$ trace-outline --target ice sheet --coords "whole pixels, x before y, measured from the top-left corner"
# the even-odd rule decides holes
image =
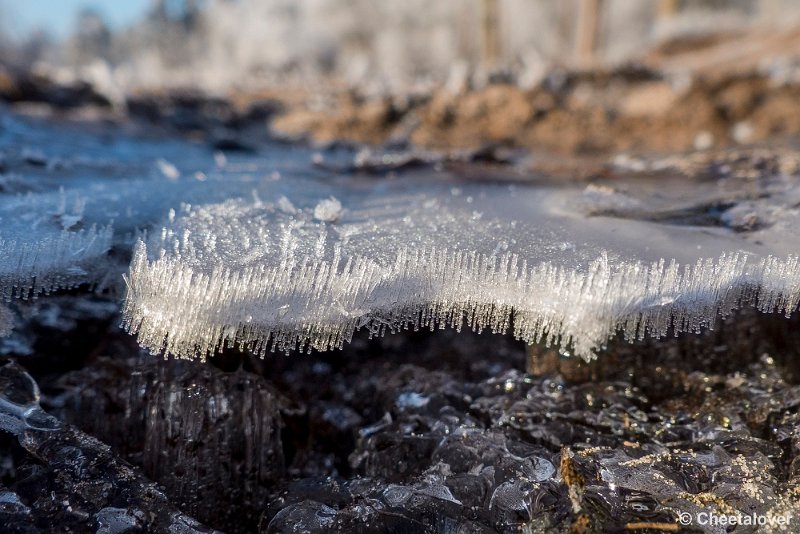
[[[355,158],[351,151],[333,148],[320,155],[308,147],[261,143],[255,153],[216,154],[207,144],[182,141],[174,137],[132,135],[118,129],[96,130],[4,116],[0,132],[5,170],[0,198],[0,240],[5,254],[0,262],[0,290],[5,298],[28,296],[116,275],[107,250],[135,251],[126,280],[125,325],[148,350],[201,359],[223,347],[236,344],[258,352],[340,348],[360,328],[377,335],[409,328],[467,327],[505,332],[531,343],[540,341],[589,359],[619,330],[629,339],[702,329],[738,305],[754,305],[764,311],[793,312],[800,298],[798,177],[775,173],[754,182],[724,178],[697,181],[668,173],[589,184],[563,183],[545,185],[513,171],[435,164],[380,174],[336,170],[336,165],[315,165],[320,159]]]
[[[321,204],[329,202],[327,187],[311,188],[319,194],[288,199],[295,211],[281,209],[282,198],[263,196],[257,201],[231,201],[186,209],[176,215],[160,235],[138,246],[129,276],[125,327],[139,335],[140,343],[154,351],[202,358],[226,346],[241,345],[257,352],[340,348],[361,327],[377,335],[409,328],[469,327],[513,334],[528,343],[543,341],[588,359],[619,329],[631,340],[647,335],[664,336],[669,332],[698,331],[739,305],[752,304],[762,310],[788,313],[796,309],[800,293],[800,266],[791,252],[799,249],[790,227],[798,213],[788,208],[769,229],[743,234],[724,227],[698,227],[617,217],[587,217],[587,194],[579,187],[558,188],[502,184],[464,183],[451,176],[423,172],[378,181],[352,178],[335,186],[334,195],[343,208],[334,221],[315,217]]]

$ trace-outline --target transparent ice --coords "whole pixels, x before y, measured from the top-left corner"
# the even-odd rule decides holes
[[[492,180],[468,179],[460,167],[423,167],[380,176],[335,172],[336,165],[312,165],[321,158],[354,157],[332,151],[320,156],[303,147],[264,145],[257,154],[216,154],[203,144],[115,135],[111,141],[89,131],[76,135],[52,126],[6,118],[3,132],[9,169],[14,169],[26,145],[43,146],[43,164],[18,167],[24,175],[9,182],[0,198],[1,237],[6,244],[0,286],[5,297],[37,293],[113,275],[113,263],[99,261],[110,247],[134,251],[126,282],[124,325],[149,351],[202,359],[227,346],[239,346],[263,355],[270,351],[325,350],[343,347],[360,328],[378,336],[406,329],[454,327],[507,332],[529,343],[542,342],[588,359],[619,331],[629,340],[712,327],[717,317],[744,305],[787,314],[797,309],[800,292],[797,177],[777,174],[756,184],[663,178],[594,185],[536,183],[510,171]]]

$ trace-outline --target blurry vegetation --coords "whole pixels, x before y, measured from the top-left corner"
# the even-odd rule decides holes
[[[789,0],[650,0],[635,2],[624,0],[444,0],[438,1],[306,0],[154,0],[147,15],[124,30],[113,33],[98,12],[87,9],[78,13],[67,47],[40,32],[12,40],[0,24],[0,60],[4,65],[29,66],[38,61],[80,77],[98,78],[98,70],[105,70],[104,77],[125,90],[144,87],[199,87],[215,91],[230,89],[337,82],[370,93],[405,91],[448,83],[454,86],[499,78],[511,79],[524,86],[533,86],[555,66],[586,67],[614,65],[635,58],[654,44],[668,39],[726,31],[741,31],[753,25],[790,24],[800,21],[800,5]]]

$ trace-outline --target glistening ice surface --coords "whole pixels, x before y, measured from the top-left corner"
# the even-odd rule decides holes
[[[357,329],[366,328],[376,335],[408,328],[468,325],[477,330],[508,331],[529,343],[543,339],[588,357],[620,328],[630,340],[648,334],[662,336],[674,325],[676,331],[697,331],[741,303],[752,303],[764,311],[790,312],[796,308],[800,292],[800,267],[795,257],[788,255],[786,232],[776,228],[760,234],[758,244],[724,228],[708,229],[606,217],[587,218],[578,209],[587,196],[578,190],[515,185],[460,184],[426,173],[376,181],[351,179],[341,183],[309,184],[291,197],[264,194],[256,201],[238,200],[183,209],[148,246],[138,246],[132,266],[126,308],[127,325],[147,348],[185,356],[204,355],[236,341],[258,352],[310,348],[321,350],[341,347]],[[320,216],[331,192],[343,207],[328,217]]]
[[[797,307],[800,293],[798,226],[797,176],[778,172],[754,179],[726,175],[710,180],[688,180],[663,161],[656,171],[610,183],[549,185],[507,170],[471,169],[445,162],[384,174],[354,173],[345,166],[314,166],[313,160],[348,160],[354,154],[336,148],[320,156],[305,148],[269,145],[227,157],[201,144],[133,137],[120,132],[73,132],[7,117],[2,133],[9,170],[0,202],[5,253],[0,290],[6,295],[36,293],[83,282],[97,282],[116,273],[114,262],[103,260],[109,247],[135,251],[126,284],[125,324],[149,350],[200,359],[227,345],[239,344],[258,352],[337,348],[347,342],[358,328],[380,335],[406,328],[460,326],[511,333],[527,342],[543,341],[588,358],[620,329],[628,339],[702,329],[736,306],[753,304],[763,311],[793,312]],[[373,159],[389,165],[404,158],[387,154]]]

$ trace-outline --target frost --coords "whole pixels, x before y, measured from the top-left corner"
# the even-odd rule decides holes
[[[284,196],[280,196],[277,202],[277,205],[280,210],[288,214],[296,214],[297,210],[290,200]]]
[[[187,358],[204,358],[226,346],[241,346],[262,355],[272,351],[342,348],[360,328],[376,337],[406,329],[454,327],[507,332],[528,343],[543,342],[588,359],[619,331],[630,340],[713,327],[716,318],[746,304],[767,312],[793,313],[800,297],[798,177],[778,173],[755,182],[676,180],[674,187],[663,170],[657,181],[615,179],[613,184],[551,186],[521,181],[517,174],[484,182],[420,164],[381,178],[362,173],[344,173],[315,165],[309,148],[263,145],[256,155],[237,154],[224,161],[208,147],[172,139],[133,138],[117,132],[111,138],[24,121],[0,116],[0,140],[10,177],[0,199],[0,298],[21,298],[120,276],[107,251],[135,249],[127,277],[123,324],[146,348]],[[64,161],[55,174],[46,166],[30,165],[30,146],[47,146],[47,161]]]
[[[232,169],[223,174],[214,170],[214,156],[201,148],[170,139],[138,139],[117,133],[109,137],[46,123],[22,120],[11,114],[0,115],[0,143],[4,148],[4,164],[10,172],[5,174],[0,202],[0,299],[33,298],[41,294],[82,284],[120,278],[122,267],[107,260],[107,253],[112,246],[130,251],[137,235],[153,227],[171,210],[191,201],[217,202],[229,198],[249,195],[253,188],[251,177],[239,169]],[[163,158],[166,154],[189,173],[207,172],[208,180],[181,181],[178,167]],[[47,168],[52,161],[64,161],[56,173]],[[39,149],[34,146],[48,146],[47,156]],[[219,188],[219,182],[225,180],[226,188]]]
[[[334,197],[330,197],[330,198],[322,200],[314,207],[314,216],[317,220],[327,222],[334,222],[339,219],[342,211],[342,206],[339,200]],[[290,201],[288,206],[291,206]]]
[[[182,175],[178,169],[175,165],[163,159],[158,159],[156,163],[162,175],[168,179],[172,180],[176,180]]]
[[[26,239],[0,238],[0,248],[3,252],[3,258],[0,262],[0,295],[5,301],[14,298],[29,298],[58,289],[70,288],[85,281],[86,270],[80,267],[93,258],[105,255],[110,246],[111,232],[109,226],[99,229],[93,226],[87,230],[72,232],[64,230],[45,233],[34,233]]]
[[[164,351],[186,357],[203,356],[236,342],[263,355],[271,337],[273,349],[286,350],[308,347],[321,350],[341,347],[359,326],[379,335],[411,327],[461,327],[463,321],[476,330],[508,331],[514,313],[514,334],[521,340],[572,345],[576,354],[587,358],[619,329],[630,341],[646,335],[665,336],[670,329],[696,332],[712,324],[717,313],[726,314],[746,302],[764,311],[792,312],[800,299],[800,271],[796,257],[747,261],[746,256],[725,256],[682,267],[675,263],[624,263],[612,268],[607,258],[597,259],[584,274],[547,263],[521,271],[519,256],[507,255],[493,259],[483,255],[451,251],[399,252],[393,265],[382,266],[360,257],[340,258],[333,262],[315,262],[289,257],[276,266],[232,272],[220,269],[204,275],[167,256],[148,263],[145,246],[138,247],[131,272],[126,312],[128,329],[139,333],[140,342],[155,352]]]
[[[345,205],[335,226],[318,220],[319,203],[297,202],[298,212],[291,216],[279,207],[281,203],[233,201],[196,207],[176,218],[158,237],[137,246],[129,276],[124,323],[150,351],[201,358],[234,344],[263,355],[272,350],[325,350],[342,347],[359,328],[378,336],[410,328],[470,327],[478,331],[510,332],[520,340],[557,345],[587,359],[619,331],[629,340],[712,327],[716,318],[744,304],[788,314],[796,309],[800,298],[800,263],[786,250],[797,250],[797,241],[787,229],[796,223],[797,213],[784,214],[784,228],[774,226],[743,238],[731,229],[672,225],[613,217],[587,218],[570,208],[586,200],[583,191],[532,187],[511,189],[496,185],[462,184],[456,197],[448,184],[408,177],[402,181],[368,185],[356,180],[339,188]],[[471,208],[481,202],[481,218]],[[649,209],[637,201],[637,211]]]
[[[85,197],[59,186],[58,190],[12,195],[3,195],[0,199],[0,292],[0,299],[7,301],[13,298],[34,298],[41,294],[72,287],[90,281],[90,273],[99,274],[102,267],[97,259],[105,256],[111,245],[112,231],[110,224],[84,224]],[[23,158],[30,157],[23,151]]]
[[[68,208],[68,198],[62,186],[59,190],[59,202],[57,210],[54,214],[61,224],[64,230],[68,230],[74,227],[81,221],[85,204],[85,200],[78,196],[76,196],[73,202],[72,209]]]

